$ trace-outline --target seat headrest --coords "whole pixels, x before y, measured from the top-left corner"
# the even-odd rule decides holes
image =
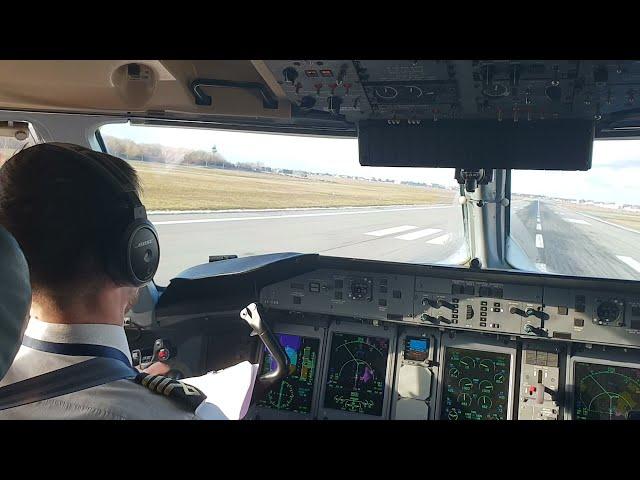
[[[28,264],[17,242],[6,229],[0,226],[0,380],[4,376],[11,364],[22,342],[22,338],[28,322],[31,300],[31,290]]]

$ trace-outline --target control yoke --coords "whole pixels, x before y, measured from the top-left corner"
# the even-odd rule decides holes
[[[262,384],[271,384],[283,378],[288,374],[290,362],[288,357],[284,351],[277,338],[267,324],[261,317],[260,313],[261,307],[259,303],[251,303],[240,312],[240,317],[246,321],[267,348],[276,364],[276,369],[260,376],[258,379]]]

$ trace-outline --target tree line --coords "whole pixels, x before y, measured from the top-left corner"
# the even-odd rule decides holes
[[[159,144],[138,143],[132,140],[103,135],[104,142],[109,154],[128,160],[135,160],[149,162],[198,166],[229,169],[259,171],[272,171],[259,162],[231,162],[227,160],[218,152],[213,149],[209,151],[192,149],[180,147],[171,147]]]

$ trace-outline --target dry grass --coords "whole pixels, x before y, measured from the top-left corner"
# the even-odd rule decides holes
[[[635,229],[640,230],[640,213],[620,210],[615,210],[589,205],[568,204],[567,206],[573,210],[593,216],[612,223]]]
[[[222,170],[197,167],[170,167],[163,165],[131,161],[139,173],[143,188],[143,200],[148,210],[240,209],[356,206],[383,205],[451,203],[454,193],[450,191],[334,178],[329,181],[317,179],[305,179],[273,174]]]

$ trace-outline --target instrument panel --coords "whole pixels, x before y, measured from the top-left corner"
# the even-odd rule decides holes
[[[493,274],[480,281],[478,275],[432,276],[321,268],[263,288],[259,295],[291,360],[292,375],[273,387],[253,412],[254,418],[354,419],[469,420],[496,420],[631,419],[640,416],[640,311],[638,294],[628,289],[619,291],[592,281],[588,287],[575,282],[523,282]],[[265,372],[269,369],[267,353],[262,365]]]
[[[322,114],[335,117],[342,116],[348,121],[355,122],[366,119],[383,119],[391,124],[433,122],[443,119],[482,119],[499,122],[551,121],[555,119],[579,118],[607,122],[622,114],[633,114],[640,85],[640,62],[613,60],[476,60],[472,61],[450,60],[266,60],[273,81],[279,83],[288,100],[297,108],[297,115]]]

